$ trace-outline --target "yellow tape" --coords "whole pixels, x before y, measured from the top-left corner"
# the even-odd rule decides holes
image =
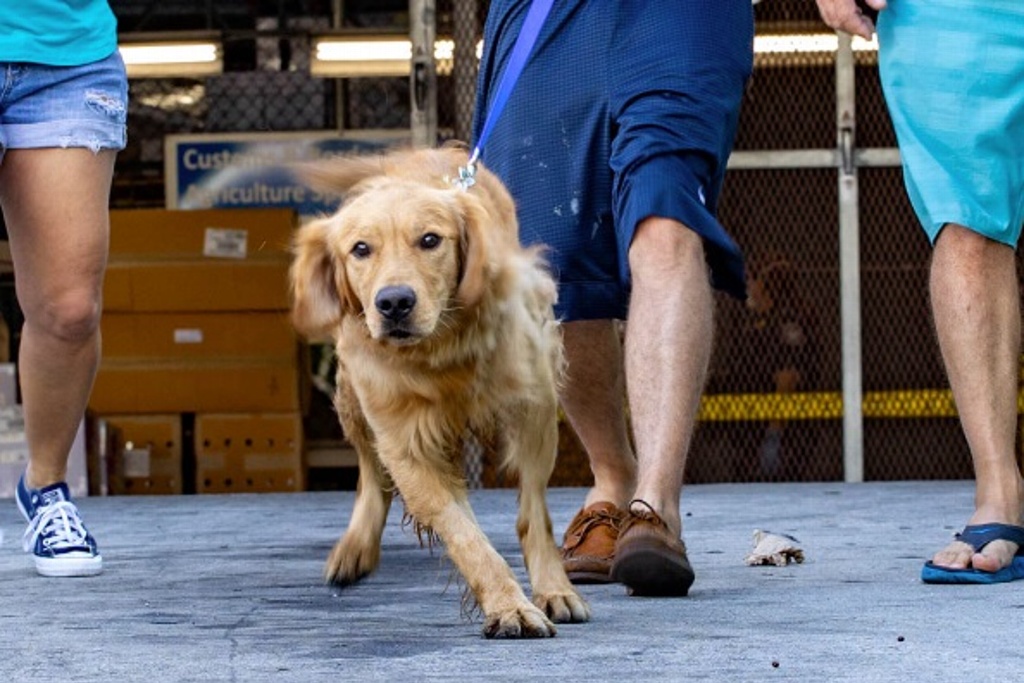
[[[821,420],[842,418],[843,413],[842,393],[838,392],[809,392],[786,394],[720,394],[704,395],[697,419],[705,421]],[[918,418],[957,417],[957,412],[950,390],[920,389],[876,392],[865,392],[862,405],[865,418]],[[1017,400],[1017,413],[1024,413],[1024,391],[1020,391]]]
[[[837,419],[842,417],[842,394],[837,392],[820,392],[814,393],[771,394],[728,394],[706,395],[702,398],[698,419],[709,421],[758,421],[778,419],[790,420],[809,419]]]

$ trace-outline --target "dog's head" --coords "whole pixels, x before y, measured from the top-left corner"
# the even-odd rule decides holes
[[[361,316],[372,339],[405,346],[445,332],[459,313],[479,305],[493,276],[491,265],[492,242],[510,231],[515,240],[514,206],[507,193],[489,173],[482,184],[463,191],[448,181],[468,159],[464,150],[454,149],[402,151],[376,157],[338,158],[306,166],[300,171],[314,187],[341,193],[345,198],[341,209],[334,215],[301,226],[295,242],[295,259],[292,266],[293,318],[298,329],[313,336],[333,331],[345,316]]]

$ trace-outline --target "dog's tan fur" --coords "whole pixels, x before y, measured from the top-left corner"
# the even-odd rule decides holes
[[[335,215],[306,224],[298,232],[291,275],[296,326],[306,334],[333,336],[339,362],[335,403],[343,428],[359,454],[359,484],[350,524],[327,560],[326,577],[336,584],[350,584],[377,569],[381,536],[394,487],[398,489],[410,514],[440,537],[484,614],[484,634],[490,637],[554,636],[553,622],[580,622],[589,619],[589,608],[565,576],[553,537],[545,497],[557,450],[557,382],[562,360],[560,331],[551,311],[557,291],[538,250],[520,247],[513,200],[495,176],[480,168],[475,186],[463,190],[449,181],[468,160],[463,148],[394,151],[381,156],[343,158],[310,164],[303,173],[312,185],[344,194],[344,205]],[[520,476],[520,504],[517,527],[534,595],[531,604],[510,569],[480,529],[469,506],[459,447],[466,430],[494,438],[503,452],[503,463]],[[374,302],[396,286],[415,293],[415,305],[399,322],[388,319]]]

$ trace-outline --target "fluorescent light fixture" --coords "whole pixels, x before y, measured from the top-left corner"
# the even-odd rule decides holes
[[[347,77],[374,77],[401,76],[409,74],[412,51],[410,40],[395,37],[366,35],[352,38],[336,37],[314,37],[310,69],[311,73],[316,76]]]
[[[312,37],[312,56],[310,64],[310,72],[316,76],[341,78],[364,77],[397,77],[409,75],[412,56],[412,47],[410,39],[394,35],[373,35],[362,33],[354,33],[349,35],[337,34],[328,34]],[[434,43],[434,57],[438,74],[447,75],[452,71],[455,45],[452,39],[440,38]],[[482,43],[477,44],[476,54],[478,60],[482,53]]]
[[[129,78],[201,77],[219,74],[223,71],[222,46],[219,34],[194,33],[154,33],[122,34],[119,38],[119,50],[124,61]]]
[[[826,66],[834,64],[836,54],[839,44],[839,36],[835,33],[778,34],[767,33],[754,36],[755,65],[759,67]],[[854,35],[850,46],[858,63],[870,64],[876,60],[878,45],[874,37],[870,42]]]
[[[835,52],[838,48],[838,36],[834,33],[824,33],[822,34],[773,34],[755,35],[754,42],[754,51],[758,54],[790,54]],[[861,52],[868,52],[877,51],[878,47],[877,40],[874,36],[870,42],[858,36],[854,36],[851,46],[854,51]]]
[[[373,77],[400,77],[409,75],[412,52],[411,41],[404,36],[359,32],[335,33],[312,36],[313,52],[310,67],[311,73],[316,76],[342,78]],[[829,58],[838,50],[838,36],[834,33],[813,34],[764,34],[754,36],[754,50],[760,61],[767,59],[772,62],[789,56],[802,54]],[[435,43],[434,55],[439,75],[448,75],[452,71],[454,44],[452,39],[440,38]],[[852,42],[852,50],[872,57],[878,48],[877,39],[867,41],[854,35]],[[483,46],[481,41],[475,49],[477,58],[481,58]]]

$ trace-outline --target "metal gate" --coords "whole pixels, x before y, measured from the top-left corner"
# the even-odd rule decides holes
[[[880,90],[874,53],[836,39],[807,0],[763,0],[754,6],[759,50],[721,200],[720,218],[747,254],[756,287],[771,294],[772,305],[753,309],[724,297],[717,298],[715,352],[686,475],[689,482],[962,478],[971,476],[970,458],[947,386],[928,311],[927,276],[930,248],[905,197],[893,133]],[[409,129],[424,145],[446,137],[468,138],[476,85],[477,51],[488,0],[411,0],[401,12],[397,1],[335,0],[329,3],[291,2],[297,9],[272,18],[239,16],[260,11],[258,2],[244,7],[226,0],[204,0],[226,24],[250,27],[225,36],[231,73],[209,78],[161,78],[132,81],[128,149],[120,156],[113,199],[116,206],[161,203],[162,137],[172,133],[245,130]],[[315,78],[307,70],[310,31],[339,26],[405,33],[414,45],[409,77]],[[585,458],[569,433],[552,483],[585,485],[591,476]],[[437,37],[454,40],[453,66],[438,74],[430,47]],[[815,49],[791,47],[814,35],[830,37],[837,44]],[[119,14],[123,27],[133,31],[130,14]]]

